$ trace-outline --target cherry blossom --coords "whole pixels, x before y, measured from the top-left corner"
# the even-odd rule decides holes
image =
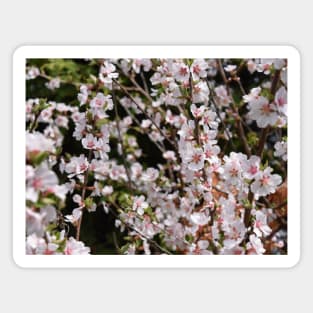
[[[260,159],[258,156],[252,155],[249,160],[246,160],[242,163],[244,172],[243,175],[244,177],[248,179],[252,179],[256,177],[260,169]]]
[[[270,235],[272,230],[271,229],[267,224],[267,217],[261,210],[255,212],[255,219],[254,226],[253,230],[255,234],[259,237],[263,236],[262,235],[266,236]]]
[[[78,157],[72,157],[69,163],[68,163],[64,166],[64,170],[68,173],[70,178],[76,175],[83,173],[88,169],[89,163],[86,157],[82,154]]]
[[[207,70],[209,66],[207,62],[203,59],[195,59],[192,64],[191,67],[191,71],[193,79],[194,80],[200,80],[200,78],[205,78],[207,75]]]
[[[202,81],[201,81],[195,85],[193,89],[193,99],[192,99],[194,103],[207,103],[209,98],[210,91],[206,82]]]
[[[244,102],[252,102],[253,100],[257,100],[259,97],[261,90],[261,88],[260,87],[256,87],[251,89],[249,94],[243,96]]]
[[[249,252],[249,254],[262,254],[266,251],[265,250],[261,241],[256,235],[253,234],[249,236],[249,242],[247,246],[247,248]]]
[[[274,156],[280,157],[285,161],[287,161],[287,142],[283,141],[279,142],[276,142],[274,146],[275,150],[274,152]]]
[[[43,134],[38,132],[30,133],[26,132],[26,152],[27,154],[32,153],[36,153],[48,151],[46,152],[54,152],[55,148],[54,145],[54,141],[50,139],[45,137]]]
[[[223,106],[227,106],[230,104],[231,100],[229,96],[226,88],[224,85],[220,85],[220,86],[214,88],[215,96],[216,94],[215,100],[216,98],[216,103],[217,105],[222,107]]]
[[[85,149],[96,150],[100,150],[103,144],[102,138],[98,139],[91,134],[87,134],[87,136],[86,137],[82,139],[82,144]]]
[[[49,169],[47,163],[43,163],[38,167],[34,170],[33,176],[29,179],[27,180],[26,199],[31,200],[29,201],[36,202],[38,199],[40,191],[41,192],[52,192],[54,187],[58,184],[58,180],[57,176],[54,172]]]
[[[204,165],[204,153],[202,148],[193,148],[192,146],[188,146],[186,153],[183,156],[183,158],[184,162],[188,164],[188,169],[192,170],[193,171],[197,171],[202,169]]]
[[[260,171],[256,174],[255,179],[255,180],[251,185],[251,190],[254,194],[256,198],[257,199],[262,196],[266,196],[267,195],[275,192],[277,186],[281,184],[282,180],[281,176],[277,174],[271,174],[273,168],[267,167],[264,171]]]
[[[59,78],[56,78],[52,79],[48,82],[45,84],[48,89],[53,90],[54,90],[60,87],[60,80]]]
[[[89,247],[85,247],[84,243],[77,241],[72,237],[70,237],[69,240],[66,241],[66,245],[65,247],[64,254],[69,255],[83,255],[88,254],[90,253],[90,249]]]
[[[103,65],[100,67],[99,78],[102,83],[107,87],[111,89],[113,80],[114,79],[118,78],[119,74],[115,72],[116,68],[116,66],[108,61],[104,61]]]
[[[269,125],[275,125],[277,122],[279,117],[276,108],[274,104],[269,102],[265,97],[261,96],[256,99],[250,102],[249,103],[250,108],[249,117],[257,122],[257,125],[262,128],[264,128]]]
[[[132,207],[135,212],[136,210],[139,215],[143,215],[144,214],[144,210],[148,207],[148,203],[145,201],[145,197],[144,196],[134,197],[133,207]]]
[[[79,102],[80,102],[80,105],[82,105],[86,103],[88,99],[88,87],[85,85],[81,85],[80,88],[80,92],[77,97]]]
[[[190,72],[188,66],[182,62],[178,62],[173,64],[173,72],[175,79],[179,82],[187,82],[189,78]]]
[[[204,212],[194,212],[196,213],[192,213],[190,217],[191,220],[194,224],[202,226],[202,225],[206,225],[210,219],[210,217]]]
[[[40,70],[36,67],[33,66],[27,69],[26,78],[27,80],[34,79],[38,76],[40,75]]]
[[[198,119],[202,117],[205,111],[205,106],[202,106],[198,107],[194,104],[192,104],[190,109],[192,114],[194,118]]]
[[[282,113],[286,115],[287,113],[287,92],[284,86],[283,86],[279,88],[275,95],[275,103],[277,106],[277,110]]]

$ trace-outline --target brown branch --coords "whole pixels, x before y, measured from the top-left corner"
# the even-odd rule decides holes
[[[270,126],[266,126],[268,127],[262,129],[261,135],[258,146],[257,151],[256,155],[257,154],[262,160],[262,156],[265,145],[269,131],[270,131]]]
[[[246,93],[244,88],[241,82],[240,77],[236,76],[235,79],[238,84],[241,91],[243,95],[244,95],[248,94]]]
[[[131,178],[130,174],[129,169],[126,163],[127,162],[126,157],[123,141],[123,139],[121,135],[120,124],[120,118],[118,112],[117,104],[114,87],[114,81],[112,84],[112,99],[114,107],[115,113],[115,118],[118,134],[118,138],[121,145],[121,149],[124,166],[125,170],[128,180],[128,187],[130,191],[132,191],[132,187]]]
[[[251,206],[251,207],[245,207],[244,214],[244,221],[245,227],[249,228],[251,221],[251,216],[252,204],[254,198],[254,194],[250,191],[249,190],[248,199],[249,203]]]
[[[237,121],[238,133],[243,145],[246,154],[249,158],[251,155],[251,150],[249,146],[248,142],[246,138],[242,123],[241,119],[240,117]],[[239,114],[238,115],[239,117]]]
[[[230,92],[229,85],[228,87],[229,82],[227,78],[224,70],[220,59],[215,60],[217,61],[218,69],[222,77],[224,83],[226,86],[227,92],[230,96]]]
[[[87,188],[89,171],[89,167],[88,167],[84,175],[84,179],[82,189],[82,193],[81,200],[82,204],[84,202]],[[78,220],[77,222],[76,235],[76,240],[79,241],[80,237],[81,226],[84,212],[84,207],[82,210],[82,214]],[[88,159],[88,163],[90,163],[92,155],[92,150],[89,150]]]
[[[140,76],[144,86],[144,89],[147,95],[149,95],[149,97],[151,100],[152,102],[152,98],[150,97],[149,90],[146,80],[146,79],[142,71],[140,71]]]

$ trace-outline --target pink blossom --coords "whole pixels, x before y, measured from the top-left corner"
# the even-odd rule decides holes
[[[249,252],[249,254],[262,254],[266,251],[265,250],[261,241],[256,235],[253,234],[249,236],[249,240],[250,240],[247,246],[247,248]]]
[[[281,176],[277,174],[271,174],[272,170],[272,168],[268,167],[263,171],[259,171],[255,177],[255,181],[251,184],[251,190],[254,194],[256,199],[260,198],[259,197],[274,193],[276,190],[277,186],[281,184],[282,180]]]
[[[133,210],[137,212],[139,215],[143,215],[146,208],[148,208],[148,204],[145,200],[145,198],[142,194],[141,196],[137,197],[138,196],[134,197],[133,206]]]
[[[35,203],[38,199],[39,193],[47,191],[50,192],[51,188],[55,187],[58,183],[58,179],[55,173],[49,169],[46,163],[42,163],[41,165],[34,170],[34,175],[27,181],[26,198]]]
[[[266,236],[270,235],[272,230],[271,229],[268,225],[267,222],[267,216],[261,211],[259,210],[255,212],[255,217],[254,228],[253,230],[255,234],[259,237],[263,236],[262,235]]]
[[[278,119],[278,113],[277,113],[275,105],[273,103],[269,103],[268,99],[262,96],[261,95],[259,98],[250,102],[249,101],[250,110],[249,114],[248,114],[251,119],[256,120],[258,126],[262,128],[264,128],[269,125],[273,125],[272,126],[276,124]]]
[[[195,59],[192,64],[190,69],[192,74],[193,80],[198,80],[201,78],[205,78],[207,75],[208,64],[207,63],[204,59]]]
[[[202,117],[205,111],[205,106],[201,105],[203,106],[198,107],[194,104],[192,104],[190,108],[191,112],[194,117],[194,118],[199,119]]]
[[[173,66],[174,75],[175,79],[179,82],[183,82],[188,81],[190,73],[188,66],[182,62],[176,62],[178,63],[174,63]]]
[[[200,81],[194,86],[193,91],[193,102],[196,103],[207,103],[208,101],[210,92],[208,86],[206,82],[202,81]]]
[[[287,114],[287,92],[285,88],[283,86],[279,88],[275,94],[275,103],[277,107],[277,110],[285,115]]]
[[[45,137],[42,133],[38,132],[34,132],[32,133],[26,132],[26,153],[30,153],[47,152],[55,152],[54,141],[50,139]]]
[[[275,150],[274,152],[274,156],[280,157],[285,161],[287,161],[287,142],[283,141],[279,142],[276,142],[274,146]]]
[[[69,175],[70,178],[76,175],[83,173],[88,169],[89,165],[89,163],[86,157],[82,154],[78,157],[72,157],[70,161],[70,162],[65,165],[65,170]]]
[[[201,170],[204,166],[204,153],[202,149],[203,148],[194,148],[190,147],[183,156],[183,161],[188,164],[188,168],[193,171],[197,171]]]
[[[79,241],[77,241],[72,237],[71,237],[66,241],[66,245],[64,250],[64,254],[69,255],[83,255],[90,254],[90,248],[85,246],[83,242]]]
[[[34,79],[38,76],[40,75],[40,70],[36,67],[33,66],[27,69],[26,78],[27,80]]]
[[[194,212],[196,213],[192,213],[190,216],[191,221],[195,224],[201,226],[208,224],[210,217],[204,212]]]
[[[97,150],[102,148],[103,142],[101,138],[99,139],[98,139],[91,134],[89,132],[86,137],[82,139],[82,144],[85,149]]]
[[[50,80],[50,81],[45,84],[48,89],[53,90],[54,90],[60,87],[60,79],[58,78],[54,78]]]
[[[216,104],[221,107],[226,106],[228,106],[231,102],[231,100],[229,96],[226,88],[224,85],[220,85],[220,86],[214,88],[215,96],[216,94],[215,98]]]

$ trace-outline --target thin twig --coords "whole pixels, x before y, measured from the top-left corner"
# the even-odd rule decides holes
[[[82,204],[84,202],[87,188],[89,171],[89,167],[88,167],[84,175],[84,179],[82,189],[82,193],[81,200]],[[80,217],[77,222],[76,235],[76,240],[79,241],[80,237],[81,226],[84,212],[84,207],[82,210],[82,213]],[[92,155],[92,150],[89,150],[88,159],[88,163],[90,163]]]
[[[114,215],[115,218],[119,220],[128,228],[133,231],[134,231],[140,235],[140,237],[144,238],[161,251],[169,255],[173,254],[172,253],[158,244],[157,242],[152,239],[148,237],[138,230],[133,226],[127,222],[125,221],[112,210],[113,209],[109,207],[110,212]],[[121,210],[123,213],[123,210],[114,202],[110,202],[117,210]]]
[[[149,95],[149,89],[147,84],[146,79],[142,71],[140,71],[140,76],[143,83],[144,89],[147,95]],[[150,97],[150,98],[152,102],[152,98]]]
[[[248,142],[246,138],[242,123],[241,118],[238,118],[237,121],[237,126],[239,134],[240,139],[241,139],[245,152],[248,157],[248,159],[251,155],[251,150],[249,146]],[[239,117],[239,114],[238,115]]]
[[[262,160],[262,156],[265,144],[266,144],[267,137],[270,131],[271,127],[270,126],[266,126],[268,127],[262,129],[261,137],[259,143],[257,150],[257,154]],[[280,78],[280,70],[276,70],[273,78],[270,91],[273,97],[275,96],[276,91]]]
[[[142,114],[144,114],[147,119],[149,119],[156,128],[164,138],[165,139],[176,149],[177,149],[175,142],[174,142],[170,139],[168,137],[163,131],[156,123],[146,112],[146,111],[141,108],[140,106],[132,96],[118,81],[114,79],[113,81],[117,84],[120,88],[130,99],[136,106]]]
[[[228,94],[232,99],[231,107],[235,115],[235,117],[237,121],[238,134],[240,139],[243,144],[244,149],[246,154],[247,154],[249,158],[251,155],[251,151],[242,125],[242,120],[237,107],[236,106],[232,104],[235,102],[232,94],[230,89],[228,85],[229,81],[228,81],[224,70],[220,59],[218,59],[217,62],[219,70],[225,85],[226,85],[226,89]]]
[[[230,143],[231,146],[234,151],[234,146],[231,135],[230,134],[228,129],[225,124],[223,119],[220,113],[220,111],[216,103],[215,102],[213,95],[214,94],[216,95],[214,91],[211,87],[208,78],[207,81],[209,88],[211,96],[210,95],[211,101],[211,103],[214,107],[216,113],[218,117],[221,122],[223,129],[225,132],[228,138],[227,138]]]
[[[121,149],[124,166],[125,170],[128,180],[128,186],[129,190],[132,190],[131,176],[130,175],[129,169],[126,163],[127,162],[126,157],[123,141],[123,139],[121,135],[120,124],[120,119],[118,111],[117,104],[114,87],[114,81],[112,84],[112,100],[114,105],[115,111],[115,118],[118,134],[118,138],[121,145]]]
[[[184,238],[180,238],[169,232],[165,229],[162,228],[155,223],[152,223],[156,228],[160,230],[160,231],[164,236],[164,234],[168,235],[168,236],[173,238],[173,237],[178,240],[183,242],[185,244],[191,247],[192,245],[187,241]],[[115,208],[125,214],[128,214],[114,202],[110,202]],[[143,217],[139,215],[135,212],[134,212],[136,216],[139,220],[144,221]],[[117,217],[117,218],[121,219],[118,217]]]
[[[263,128],[261,134],[256,154],[262,159],[262,156],[265,145],[269,131],[270,131],[270,126],[265,127],[267,128]]]

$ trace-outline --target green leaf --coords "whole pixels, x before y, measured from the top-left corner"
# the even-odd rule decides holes
[[[100,129],[102,126],[108,123],[108,119],[104,118],[102,119],[98,119],[95,124],[96,124],[96,127]]]
[[[37,153],[33,156],[31,156],[31,160],[34,164],[38,166],[40,164],[48,157],[49,153],[45,151],[42,152],[38,153]]]
[[[47,205],[51,205],[56,203],[56,200],[52,198],[44,197],[46,198],[42,198],[40,202],[43,204]]]
[[[84,202],[85,205],[87,209],[92,207],[93,203],[93,199],[90,197],[89,197],[85,199]]]

